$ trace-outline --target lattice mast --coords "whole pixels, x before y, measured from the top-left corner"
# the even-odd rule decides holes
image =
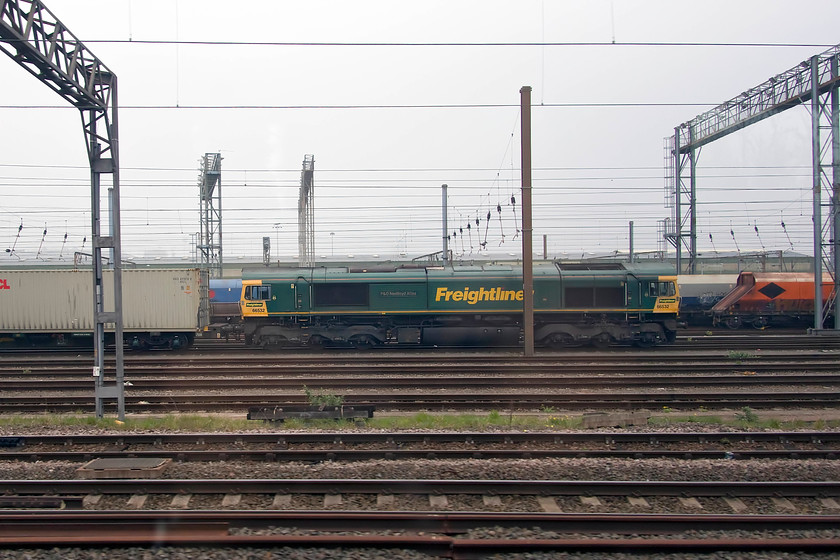
[[[314,216],[314,155],[309,154],[304,156],[302,167],[301,180],[298,209],[298,216],[299,266],[304,267],[314,266],[315,241]]]
[[[220,278],[222,274],[223,255],[222,246],[222,211],[221,188],[221,164],[222,158],[220,153],[207,153],[202,157],[199,178],[200,210],[200,233],[197,247],[201,258],[201,266],[208,270],[209,276],[213,278]]]

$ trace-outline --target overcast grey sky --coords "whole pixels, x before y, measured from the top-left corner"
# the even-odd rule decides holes
[[[398,2],[388,1],[259,1],[237,4],[212,0],[46,0],[47,7],[119,77],[123,256],[188,259],[198,223],[198,166],[203,153],[222,152],[224,261],[260,259],[263,235],[271,238],[273,256],[290,260],[297,252],[297,199],[303,155],[315,156],[316,255],[394,257],[400,253],[413,257],[441,249],[441,183],[449,184],[449,231],[460,232],[449,247],[476,258],[483,242],[491,256],[521,255],[516,219],[521,219],[519,89],[532,86],[535,248],[541,253],[544,234],[552,257],[627,250],[629,221],[634,221],[636,250],[658,249],[658,221],[671,215],[664,205],[663,140],[677,125],[839,42],[840,3],[832,0],[774,1],[510,0]],[[3,95],[0,104],[0,243],[9,261],[57,260],[89,247],[89,177],[79,114],[6,56],[0,59]],[[811,253],[810,116],[801,106],[706,147],[700,155],[698,220],[700,251],[792,250]],[[747,43],[769,43],[782,46],[737,46]]]

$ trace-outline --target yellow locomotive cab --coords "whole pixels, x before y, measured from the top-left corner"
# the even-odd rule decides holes
[[[660,276],[657,283],[656,290],[656,300],[653,311],[655,313],[670,313],[677,314],[679,311],[680,295],[676,276]]]
[[[262,286],[262,281],[243,281],[240,302],[240,310],[243,318],[263,317],[267,316],[267,302],[270,298],[270,286]]]

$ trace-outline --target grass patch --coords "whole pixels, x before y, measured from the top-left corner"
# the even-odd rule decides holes
[[[760,420],[759,416],[749,407],[745,406],[746,407],[742,407],[741,411],[735,415],[737,420],[746,425],[751,425],[758,424]]]
[[[440,430],[463,431],[529,431],[576,430],[581,428],[581,417],[557,415],[515,415],[492,411],[487,414],[438,414],[420,413],[403,416],[384,416],[361,420],[292,419],[276,424],[224,416],[192,415],[177,415],[146,417],[129,417],[122,423],[114,418],[98,419],[90,415],[0,416],[0,428],[7,432],[43,428],[72,431],[79,428],[142,433],[153,432],[233,432],[310,430],[351,431],[363,429],[386,430]],[[750,410],[742,410],[733,417],[701,414],[677,415],[673,411],[666,415],[650,417],[649,424],[653,428],[683,423],[698,425],[734,426],[738,428],[787,430],[802,429],[824,430],[840,428],[840,420],[819,420],[808,422],[800,420],[784,421],[774,418],[763,419]]]
[[[18,416],[0,417],[0,428],[24,429],[29,428],[75,428],[80,427],[133,432],[162,431],[205,432],[246,431],[254,428],[255,422],[244,419],[215,416],[189,415],[172,415],[160,417],[127,417],[123,423],[114,418],[98,418],[88,415],[46,415],[42,416]]]
[[[659,416],[650,418],[649,425],[653,427],[685,423],[727,426],[743,429],[792,430],[802,429],[823,430],[834,429],[840,427],[840,419],[830,420],[819,419],[814,421],[793,420],[785,421],[775,418],[762,419],[748,407],[736,413],[734,417],[726,418],[717,415]]]
[[[305,395],[310,405],[320,407],[322,408],[340,406],[344,403],[344,396],[328,393],[322,390],[313,390],[304,385],[303,388]]]
[[[15,430],[42,428],[70,429],[79,428],[139,432],[239,432],[273,430],[279,431],[316,429],[327,430],[355,430],[360,429],[405,430],[415,429],[465,431],[478,431],[503,429],[521,431],[542,431],[556,429],[573,429],[580,426],[581,419],[565,416],[520,416],[491,411],[488,415],[464,414],[441,415],[425,413],[403,416],[385,416],[366,419],[355,422],[351,419],[340,420],[324,419],[290,419],[278,424],[222,416],[202,415],[178,415],[139,417],[127,417],[124,422],[111,418],[98,419],[92,416],[78,415],[10,416],[0,418],[0,428]]]
[[[649,419],[648,424],[653,427],[684,423],[723,425],[727,423],[722,417],[711,415],[692,415],[686,416],[669,414],[669,416],[667,417],[654,416]]]
[[[727,357],[730,359],[735,360],[740,362],[742,360],[755,358],[756,355],[746,351],[739,351],[733,350],[728,352]]]

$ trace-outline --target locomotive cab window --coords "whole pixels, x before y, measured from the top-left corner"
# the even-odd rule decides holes
[[[246,287],[245,292],[245,299],[250,300],[271,300],[271,291],[270,286],[259,286],[255,285]]]
[[[676,293],[676,289],[673,282],[659,282],[653,281],[648,283],[648,296],[653,297],[665,297],[674,296]]]

